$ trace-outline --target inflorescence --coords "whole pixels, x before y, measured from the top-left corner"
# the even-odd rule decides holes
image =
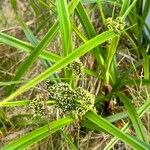
[[[33,118],[39,117],[42,118],[46,116],[45,105],[44,104],[43,97],[41,95],[37,95],[36,98],[35,98],[31,101],[29,105],[29,110],[30,108],[32,115],[33,113]]]
[[[74,116],[74,117],[78,117],[80,118],[89,110],[94,109],[94,104],[95,98],[93,94],[86,90],[81,87],[79,87],[74,90],[71,88],[69,84],[65,83],[57,83],[51,84],[51,82],[47,82],[47,87],[48,95],[50,100],[54,100],[55,102],[54,106],[59,110],[60,110],[61,114],[67,115],[70,114]],[[34,100],[30,102],[30,108],[35,116],[39,116],[40,117],[45,116],[44,102],[43,101],[41,96],[40,98],[39,94]]]
[[[77,113],[77,115],[82,117],[88,110],[93,110],[94,108],[95,96],[88,91],[82,88],[83,87],[80,87],[76,88],[74,92],[75,94],[75,98],[78,104],[79,102],[79,105],[74,109],[76,109],[75,112],[75,116]]]
[[[73,74],[76,76],[80,76],[82,74],[83,70],[83,65],[81,61],[79,60],[77,60],[71,63],[66,67],[68,70],[72,70]]]
[[[122,20],[122,18],[118,17],[115,19],[113,19],[110,17],[106,19],[106,25],[108,29],[113,31],[114,32],[118,34],[122,34],[121,33],[125,27],[126,24],[125,21]]]
[[[51,85],[48,87],[47,85],[48,90],[47,88],[49,99],[54,100],[56,101],[55,106],[56,104],[56,107],[60,109],[61,111],[62,109],[62,112],[67,114],[68,113],[73,109],[75,108],[75,101],[74,92],[68,84],[64,83],[58,83]]]

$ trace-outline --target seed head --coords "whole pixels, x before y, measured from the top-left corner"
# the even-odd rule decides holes
[[[83,70],[83,63],[79,60],[77,60],[73,62],[66,67],[68,70],[72,70],[73,74],[77,76],[80,76],[82,74]]]
[[[76,111],[78,114],[78,115],[82,117],[82,115],[84,115],[88,110],[93,109],[94,109],[95,96],[88,91],[82,88],[83,87],[77,87],[79,88],[75,89],[75,99],[80,102],[80,104],[77,108],[76,106]]]
[[[45,115],[46,117],[46,112],[44,104],[43,97],[41,95],[37,95],[36,98],[35,98],[31,101],[29,105],[29,109],[31,110],[31,114],[32,113],[34,118],[38,117],[43,118]]]
[[[56,100],[65,96],[66,95],[71,94],[73,90],[71,89],[70,85],[69,85],[66,83],[55,83],[55,84],[48,86],[47,89],[49,96],[50,99]]]
[[[70,85],[69,85],[66,83],[56,83],[58,84],[54,84],[48,88],[49,98],[55,100],[56,102],[56,106],[60,109],[61,109],[63,113],[69,113],[73,108],[74,110],[75,105],[74,92],[71,88]]]
[[[71,88],[69,84],[65,83],[56,83],[48,87],[49,98],[50,98],[56,101],[55,106],[61,113],[66,115],[67,114],[71,114],[75,117],[79,117],[81,118],[88,110],[93,109],[94,109],[94,102],[95,98],[93,94],[92,94],[88,91],[80,87],[79,87],[74,90]]]
[[[124,21],[119,17],[117,17],[117,18],[113,20],[113,19],[109,17],[109,18],[106,19],[106,25],[109,30],[111,30],[116,33],[119,34],[122,32],[126,24],[125,21]]]

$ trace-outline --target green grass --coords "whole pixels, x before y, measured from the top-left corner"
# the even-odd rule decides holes
[[[0,43],[22,51],[29,54],[15,69],[11,81],[0,81],[0,87],[5,91],[5,95],[0,97],[0,131],[4,136],[10,129],[15,130],[21,127],[25,128],[29,126],[34,127],[33,130],[10,142],[0,148],[4,150],[13,150],[30,148],[33,146],[38,147],[48,139],[50,139],[48,143],[50,149],[56,149],[62,146],[67,149],[82,149],[81,145],[83,136],[82,133],[88,135],[91,131],[96,135],[103,133],[112,135],[109,143],[105,143],[104,150],[110,149],[120,140],[130,147],[137,150],[150,150],[149,132],[148,128],[141,118],[147,112],[150,107],[149,96],[150,98],[149,59],[149,39],[144,31],[144,27],[149,31],[149,27],[145,20],[148,14],[148,7],[150,3],[146,0],[142,11],[141,6],[144,1],[124,1],[88,0],[81,1],[77,0],[73,0],[69,2],[65,0],[48,1],[44,0],[32,1],[27,2],[31,7],[33,14],[39,21],[35,22],[35,29],[29,27],[20,14],[18,9],[19,5],[13,0],[11,3],[16,15],[16,19],[24,33],[22,36],[25,40],[20,39],[13,36],[8,33],[0,32]],[[75,92],[80,86],[84,87],[87,95],[75,99],[73,104],[69,101],[65,102],[67,98],[71,100],[72,96],[64,98],[64,106],[63,108],[58,105],[60,98],[53,99],[50,92],[46,87],[41,85],[45,84],[48,79],[57,84],[64,82],[70,87],[71,92]],[[44,111],[41,106],[41,111],[47,115],[43,118],[37,117],[38,118],[31,117],[32,115],[30,108],[30,102],[36,100],[37,94],[45,98],[36,104],[39,105],[44,104]],[[37,60],[41,60],[42,72],[38,71],[36,76],[25,77],[31,72],[31,67],[36,67]],[[80,75],[77,76],[74,72],[79,70],[77,63],[72,70],[67,69],[68,65],[77,61],[81,60],[84,65]],[[137,101],[135,101],[130,89],[135,89],[141,89],[141,94],[140,107],[136,107]],[[7,115],[17,107],[21,109],[26,108],[27,112],[15,114],[11,117]],[[74,135],[68,128],[78,126],[78,130]],[[66,113],[63,109],[69,105],[73,105],[72,110]],[[124,122],[124,126],[120,130],[116,125],[119,121]],[[89,101],[91,92],[94,96],[94,107]],[[31,97],[25,93],[31,91],[32,87],[36,91]],[[116,100],[117,110],[114,112],[111,103]],[[59,43],[54,53],[53,47],[54,43],[58,39]],[[133,134],[127,133],[129,127]],[[53,83],[51,83],[49,88],[53,87]],[[56,139],[58,145],[54,144]],[[59,93],[55,91],[54,94],[61,94]],[[134,96],[138,99],[138,94]],[[82,109],[80,111],[74,108]],[[77,97],[77,93],[73,96]],[[122,25],[126,23],[125,27]],[[61,88],[56,90],[63,90]],[[38,87],[40,87],[40,93]]]

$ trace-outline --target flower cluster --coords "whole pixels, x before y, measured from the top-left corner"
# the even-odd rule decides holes
[[[46,116],[46,113],[44,104],[43,97],[41,95],[37,95],[36,98],[35,98],[30,102],[29,107],[31,111],[31,113],[32,113],[34,118],[38,117],[42,118]]]
[[[83,87],[77,87],[79,88],[75,89],[75,97],[76,101],[80,104],[76,107],[76,111],[75,112],[79,115],[77,116],[81,116],[81,117],[89,110],[94,109],[95,96],[88,91],[82,88]]]
[[[62,113],[67,114],[71,114],[76,117],[82,117],[88,110],[93,109],[94,109],[94,103],[95,97],[88,91],[80,87],[79,87],[74,90],[66,83],[55,83],[57,84],[50,85],[47,90],[48,90],[49,96],[49,98],[54,100],[56,101],[55,105]]]
[[[49,86],[47,90],[48,90],[49,98],[50,99],[52,99],[56,101],[56,105],[58,108],[62,110],[62,112],[67,114],[68,113],[73,109],[75,108],[75,101],[74,92],[68,84],[64,83],[59,83],[55,84],[51,85],[53,86]]]
[[[116,33],[119,34],[122,32],[126,24],[125,21],[124,21],[119,17],[118,17],[115,19],[114,20],[110,17],[106,19],[106,25],[109,30],[111,30]]]
[[[83,65],[81,61],[79,60],[77,60],[73,62],[66,67],[68,70],[72,70],[73,74],[77,76],[80,76],[82,74],[83,70]]]
[[[55,102],[53,108],[55,108],[59,110],[61,114],[65,114],[66,115],[70,114],[74,116],[76,118],[82,118],[82,117],[88,110],[93,109],[94,109],[94,104],[95,98],[93,94],[86,90],[81,87],[79,87],[74,90],[71,88],[69,84],[65,83],[52,83],[51,81],[46,83],[48,95],[50,100],[54,100]],[[38,117],[42,118],[46,116],[46,112],[47,112],[45,108],[45,104],[41,95],[37,95],[35,99],[34,99],[30,102],[29,107],[32,113],[34,118],[37,117]],[[50,109],[49,107],[49,111],[50,113]]]

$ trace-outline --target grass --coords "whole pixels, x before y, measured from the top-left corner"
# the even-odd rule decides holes
[[[135,0],[131,2],[127,1],[83,0],[85,1],[73,0],[69,2],[65,0],[48,1],[43,0],[24,2],[24,4],[29,5],[33,14],[24,19],[27,15],[20,16],[20,5],[17,0],[12,0],[11,4],[22,32],[22,39],[5,32],[7,28],[0,31],[0,43],[6,46],[14,48],[18,51],[20,50],[28,54],[26,58],[21,61],[19,65],[16,65],[14,75],[8,80],[4,78],[1,80],[0,85],[5,94],[0,97],[0,132],[4,140],[11,129],[13,131],[33,127],[31,131],[9,142],[4,143],[1,149],[6,150],[41,148],[45,143],[47,149],[104,149],[106,150],[114,148],[116,143],[121,140],[124,144],[131,148],[139,150],[150,150],[150,135],[149,126],[144,123],[143,115],[148,113],[150,106],[149,97],[150,99],[149,58],[149,38],[145,31],[150,31],[149,27],[146,21],[148,14],[148,9],[150,4],[148,0],[144,2]],[[109,135],[110,140],[104,141],[104,144],[97,142],[102,135],[102,131],[104,136]],[[32,18],[30,17],[35,17],[34,25],[28,26],[24,20]],[[37,70],[35,75],[29,75],[34,66]],[[19,107],[23,112],[13,113]],[[60,40],[58,46],[53,42]],[[53,50],[53,44],[58,49]],[[41,66],[43,71],[37,71]],[[17,51],[14,56],[17,57]],[[8,59],[6,63],[10,64]],[[40,67],[36,64],[40,63]],[[132,91],[137,91],[140,89],[137,93]]]

